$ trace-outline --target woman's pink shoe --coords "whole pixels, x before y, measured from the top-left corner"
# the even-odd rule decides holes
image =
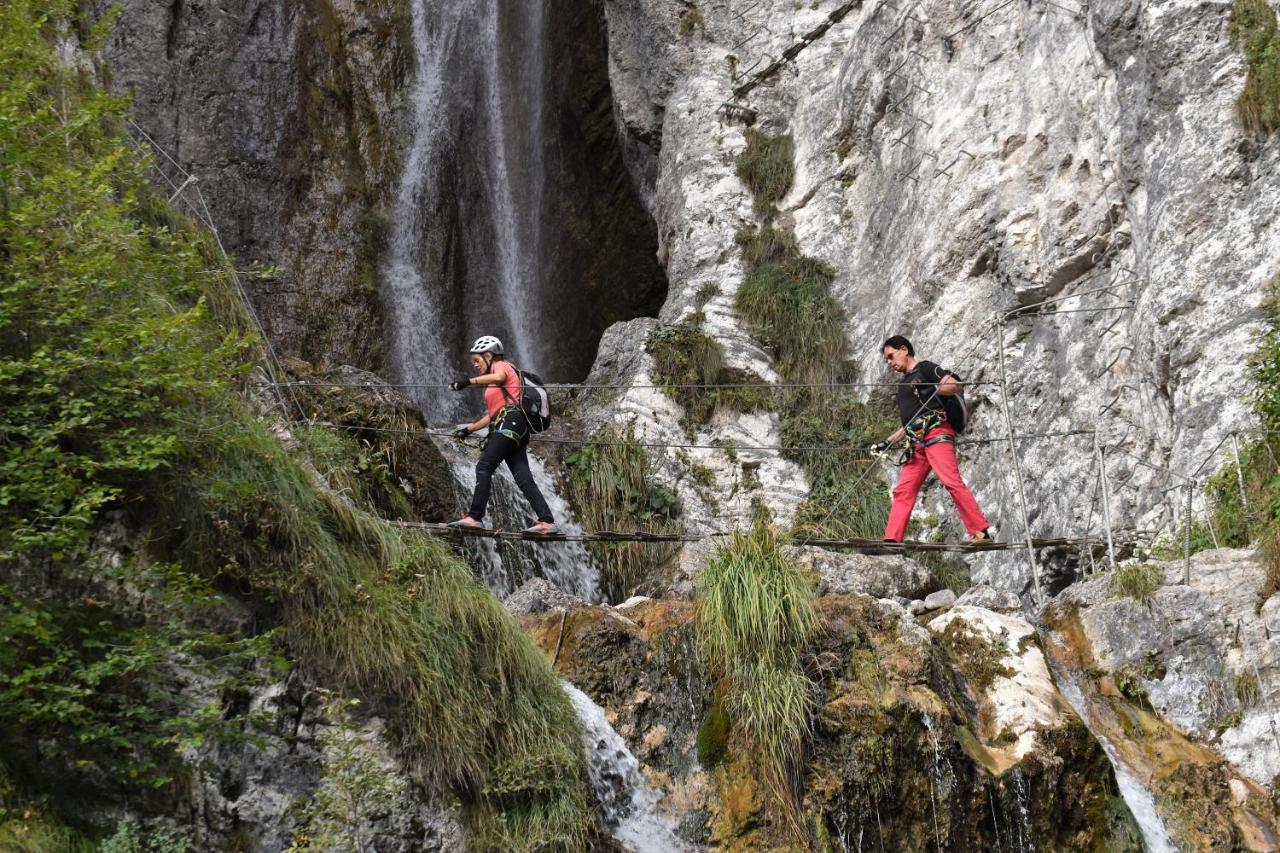
[[[558,529],[554,523],[542,521],[539,521],[525,530],[524,533],[542,535],[557,533]]]

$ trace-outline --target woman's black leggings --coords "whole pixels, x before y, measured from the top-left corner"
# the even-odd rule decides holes
[[[483,519],[491,493],[491,479],[499,464],[505,461],[517,485],[537,515],[538,520],[550,523],[554,522],[551,510],[533,478],[529,464],[526,450],[529,439],[529,434],[524,424],[518,424],[525,429],[517,431],[510,418],[504,418],[497,428],[520,435],[518,440],[492,429],[476,467],[476,484],[468,515],[478,521]]]

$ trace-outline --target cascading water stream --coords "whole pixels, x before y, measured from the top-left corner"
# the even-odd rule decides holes
[[[604,711],[585,694],[567,682],[561,682],[573,705],[583,730],[583,736],[587,751],[589,779],[600,805],[600,819],[603,826],[625,848],[636,853],[677,853],[693,849],[677,836],[670,820],[658,812],[659,794],[646,784],[638,761],[606,719]]]
[[[394,214],[385,275],[392,361],[398,379],[411,385],[410,394],[431,422],[475,418],[481,407],[479,392],[457,394],[440,387],[464,369],[466,341],[481,332],[502,336],[510,360],[518,366],[541,365],[556,342],[551,329],[537,329],[542,313],[556,308],[537,305],[547,268],[543,216],[548,169],[544,158],[547,16],[546,0],[504,3],[499,0],[412,0],[411,8],[416,77],[411,93],[411,139]],[[540,573],[559,587],[589,601],[599,601],[598,571],[588,551],[579,543],[534,546],[473,540],[466,545],[490,588],[504,594],[532,574]],[[497,474],[488,524],[505,529],[522,529],[534,520],[504,466]],[[435,440],[454,470],[462,501],[474,486],[475,452],[447,440]],[[542,462],[530,457],[534,476],[562,528],[579,532]]]

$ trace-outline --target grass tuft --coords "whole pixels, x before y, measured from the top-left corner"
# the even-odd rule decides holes
[[[1163,584],[1163,573],[1157,565],[1149,563],[1129,563],[1118,566],[1113,573],[1111,579],[1112,590],[1117,596],[1128,597],[1138,600],[1144,600]]]
[[[1269,135],[1280,127],[1280,31],[1278,31],[1276,14],[1265,0],[1234,0],[1228,31],[1231,42],[1241,49],[1247,68],[1245,85],[1236,103],[1236,119],[1246,133],[1260,137]]]
[[[773,136],[754,128],[748,128],[745,133],[747,147],[736,161],[736,173],[754,195],[754,205],[757,215],[765,216],[772,213],[777,202],[785,196],[794,179],[794,142],[789,134]]]
[[[726,709],[734,726],[746,736],[770,783],[789,816],[794,817],[804,745],[808,732],[809,684],[800,667],[799,655],[816,628],[817,618],[812,599],[814,590],[813,579],[782,554],[773,530],[761,522],[748,534],[736,534],[714,555],[698,579],[698,633],[700,646],[711,670],[728,680]]]
[[[791,382],[832,382],[848,356],[848,343],[844,329],[847,314],[829,290],[835,272],[823,262],[800,254],[793,238],[769,223],[757,228],[749,226],[739,233],[737,240],[742,250],[747,274],[735,297],[734,306],[746,322],[751,333],[769,349],[776,360],[778,372]]]
[[[739,412],[755,411],[769,408],[772,403],[767,388],[690,388],[677,386],[763,384],[763,379],[746,371],[725,366],[723,352],[718,342],[706,334],[698,324],[681,323],[673,325],[657,325],[650,333],[646,341],[646,351],[653,360],[656,383],[663,386],[662,390],[683,408],[686,429],[706,425],[718,410],[723,409]]]
[[[679,511],[677,495],[656,482],[645,450],[636,440],[632,428],[624,432],[604,427],[592,436],[592,441],[566,457],[567,495],[579,520],[590,530],[670,532],[675,530]],[[610,602],[621,602],[635,592],[640,582],[653,573],[653,569],[671,559],[676,549],[668,545],[634,542],[592,542],[587,544],[602,566],[602,590]]]

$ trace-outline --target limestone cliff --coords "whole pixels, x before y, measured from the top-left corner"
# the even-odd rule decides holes
[[[744,123],[794,138],[796,179],[775,214],[798,236],[801,249],[835,269],[834,291],[849,315],[846,330],[867,381],[893,378],[878,365],[878,343],[891,333],[907,334],[921,353],[970,380],[974,440],[1002,437],[995,317],[1049,299],[1064,299],[1004,326],[1011,408],[1019,434],[1097,429],[1114,487],[1111,510],[1117,526],[1160,528],[1177,516],[1177,477],[1153,469],[1191,474],[1229,430],[1246,424],[1244,362],[1259,315],[1261,285],[1274,274],[1280,236],[1267,226],[1274,217],[1279,152],[1246,136],[1233,122],[1233,105],[1244,81],[1243,63],[1227,35],[1228,4],[1172,1],[1141,4],[886,2],[709,4],[608,1],[613,86],[635,173],[647,182],[672,289],[661,317],[688,317],[711,282],[717,290],[701,310],[733,362],[768,378],[768,365],[730,307],[744,270],[733,236],[752,219],[750,193],[734,173],[734,159],[745,149]],[[1032,530],[1038,535],[1101,532],[1092,439],[1079,434],[1019,442]],[[967,476],[1005,538],[1023,534],[1007,445],[975,442],[963,454]],[[1031,586],[1025,560],[990,558],[975,573],[1016,591]],[[766,459],[761,481],[795,482],[794,472]],[[734,92],[784,55],[790,60],[740,98]],[[784,519],[795,492],[767,487],[766,495]],[[847,14],[809,45],[800,40],[841,9]],[[945,500],[928,508],[950,518]]]

